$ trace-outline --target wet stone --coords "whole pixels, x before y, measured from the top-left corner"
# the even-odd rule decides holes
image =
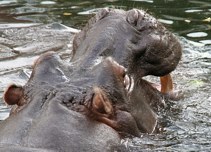
[[[61,42],[56,42],[56,41],[54,42],[47,42],[49,43],[43,42],[33,42],[30,44],[26,44],[26,45],[14,48],[14,52],[20,54],[38,54],[43,53],[49,51],[57,51],[63,48],[65,44]]]
[[[12,49],[6,46],[0,44],[0,61],[10,59],[18,56],[17,55],[17,54],[12,51]]]

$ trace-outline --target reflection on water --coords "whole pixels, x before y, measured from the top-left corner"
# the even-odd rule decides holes
[[[195,32],[187,34],[188,37],[194,37],[192,38],[196,37],[194,38],[200,37],[204,37],[208,36],[208,34],[204,32]]]
[[[91,13],[95,12],[98,8],[107,7],[112,7],[125,9],[138,8],[143,8],[155,16],[171,30],[178,35],[183,45],[183,57],[177,69],[173,73],[176,89],[182,90],[184,94],[184,98],[177,102],[169,101],[167,110],[161,112],[160,115],[162,123],[165,127],[164,133],[156,135],[149,135],[143,134],[140,138],[128,139],[123,140],[120,149],[128,151],[210,151],[211,147],[211,91],[211,28],[211,4],[210,0],[133,0],[117,0],[89,1],[53,0],[49,1],[13,0],[2,0],[0,3],[0,93],[0,120],[5,119],[8,115],[9,109],[3,104],[2,99],[3,90],[11,83],[17,83],[21,85],[26,82],[30,73],[32,64],[39,54],[51,50],[56,51],[63,59],[68,60],[72,47],[71,39],[76,31],[68,27],[80,28],[86,23]]]
[[[87,20],[95,9],[105,7],[112,7],[125,9],[127,10],[133,8],[141,8],[146,10],[158,18],[165,24],[175,32],[182,36],[186,37],[194,41],[211,40],[211,28],[210,24],[211,20],[211,12],[210,10],[211,4],[210,0],[188,0],[146,0],[118,0],[88,1],[76,0],[78,1],[64,0],[59,0],[43,1],[39,0],[35,1],[27,0],[2,0],[0,3],[0,23],[48,23],[57,22],[73,27],[82,27]],[[187,37],[187,34],[198,32],[203,32],[207,34],[207,36],[199,37]]]

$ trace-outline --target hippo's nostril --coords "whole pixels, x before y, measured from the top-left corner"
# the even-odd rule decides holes
[[[106,15],[107,17],[107,13],[108,14],[110,10],[107,8],[102,8],[104,9],[100,9],[100,10],[96,16],[97,20],[99,20],[105,17]]]
[[[138,18],[139,18],[139,14],[137,10],[133,9],[134,10],[131,10],[127,12],[127,15],[126,19],[128,23],[133,25],[136,26]]]

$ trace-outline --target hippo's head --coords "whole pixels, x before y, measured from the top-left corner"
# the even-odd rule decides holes
[[[37,59],[33,67],[33,70],[31,76],[25,86],[10,85],[5,92],[4,97],[5,102],[10,105],[15,105],[11,111],[11,115],[22,115],[31,117],[31,119],[38,117],[42,113],[48,113],[48,115],[54,115],[54,113],[64,113],[70,111],[67,113],[77,112],[80,114],[84,115],[91,120],[96,120],[113,128],[121,134],[131,134],[136,136],[140,133],[136,122],[130,111],[130,106],[128,102],[129,85],[131,85],[130,79],[128,76],[124,67],[120,65],[110,57],[106,58],[99,63],[87,69],[79,68],[75,65],[71,63],[66,63],[59,58],[55,53],[50,52],[43,55]],[[59,121],[60,118],[55,118]]]
[[[131,107],[131,112],[135,118],[138,124],[138,127],[143,131],[151,133],[154,129],[156,122],[156,116],[152,110],[156,111],[157,106],[162,104],[161,102],[160,93],[167,94],[172,98],[177,98],[177,94],[172,93],[173,91],[173,83],[170,74],[176,67],[181,57],[181,46],[177,38],[152,16],[148,14],[144,11],[135,9],[127,11],[114,9],[102,9],[92,18],[89,21],[82,31],[77,34],[74,39],[73,48],[72,62],[76,62],[81,67],[86,68],[98,61],[103,60],[110,56],[119,64],[125,68],[129,77],[133,83],[131,85],[132,90],[128,95],[129,103]],[[142,79],[145,75],[151,75],[160,76],[161,86],[160,92],[156,90],[147,82]]]
[[[175,36],[170,32],[159,22],[152,16],[148,14],[144,11],[135,9],[127,11],[120,10],[114,9],[101,9],[94,17],[90,19],[88,23],[80,33],[75,36],[73,47],[73,54],[72,61],[76,61],[81,60],[80,65],[85,67],[93,62],[93,59],[99,58],[103,58],[111,56],[120,64],[127,68],[128,73],[132,75],[137,78],[141,78],[147,75],[164,76],[168,74],[175,69],[177,65],[181,58],[181,46],[179,42]]]

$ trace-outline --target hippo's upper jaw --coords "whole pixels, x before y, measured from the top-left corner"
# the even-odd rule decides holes
[[[76,35],[74,40],[73,47],[73,54],[72,61],[80,60],[80,66],[90,66],[95,59],[99,57],[106,57],[111,56],[120,64],[126,67],[129,73],[137,77],[142,77],[148,75],[164,76],[174,70],[181,58],[181,46],[176,37],[170,32],[160,23],[153,17],[142,10],[135,9],[127,11],[112,9],[103,9],[92,18],[80,33]]]

